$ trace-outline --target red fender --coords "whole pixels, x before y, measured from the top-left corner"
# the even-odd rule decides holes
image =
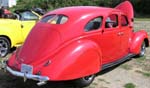
[[[94,42],[87,40],[80,41],[82,40],[69,44],[68,45],[68,46],[64,48],[51,60],[51,64],[49,66],[45,67],[41,70],[42,74],[50,77],[50,80],[56,81],[59,80],[68,80],[75,79],[90,75],[99,72],[101,63],[101,53],[99,48]]]
[[[148,41],[148,36],[146,32],[144,30],[140,30],[142,31],[134,32],[133,34],[130,45],[130,52],[134,54],[139,54],[141,46],[142,42],[143,44],[144,39],[147,39]]]

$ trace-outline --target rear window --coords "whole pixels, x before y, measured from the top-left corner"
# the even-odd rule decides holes
[[[40,22],[44,23],[57,24],[63,24],[67,22],[68,21],[68,17],[64,15],[51,15],[47,16],[43,18],[42,18]]]

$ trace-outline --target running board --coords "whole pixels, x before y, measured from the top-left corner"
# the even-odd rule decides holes
[[[106,64],[102,65],[102,70],[104,70],[108,68],[119,64],[130,59],[132,57],[136,55],[134,54],[128,54],[128,55],[116,61]]]

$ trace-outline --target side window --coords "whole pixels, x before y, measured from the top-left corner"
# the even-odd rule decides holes
[[[25,11],[27,12],[23,12],[19,15],[21,15],[21,20],[38,20],[38,16],[37,16],[31,12],[29,11]]]
[[[128,26],[129,22],[128,24],[128,20],[126,16],[125,15],[121,15],[121,26]]]
[[[118,26],[118,15],[114,14],[110,15],[109,15],[106,20],[105,24],[105,28],[114,28]]]
[[[55,15],[49,15],[43,18],[42,18],[40,22],[44,23],[55,24],[63,24],[67,22],[68,21],[68,17],[63,15],[57,15],[53,14]]]
[[[85,31],[89,31],[96,30],[100,28],[102,23],[102,17],[99,17],[95,18],[88,22],[85,27]]]

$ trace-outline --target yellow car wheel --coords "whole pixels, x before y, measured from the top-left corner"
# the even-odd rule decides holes
[[[10,44],[9,40],[5,37],[0,37],[0,57],[5,57],[8,53],[10,49]]]

